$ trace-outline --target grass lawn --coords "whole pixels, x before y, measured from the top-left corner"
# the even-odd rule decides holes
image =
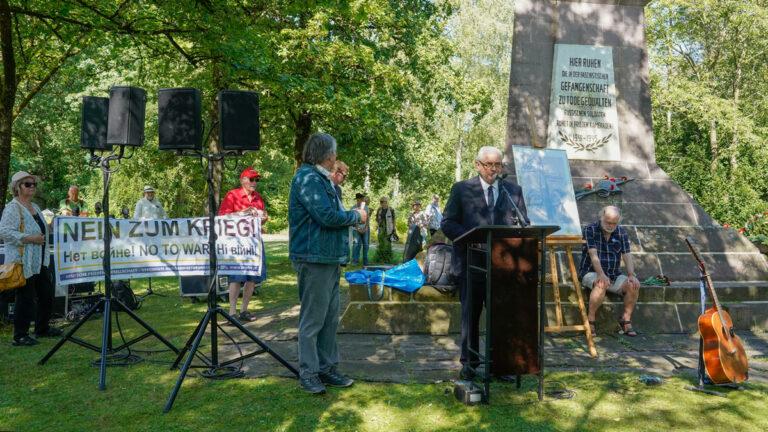
[[[576,393],[572,399],[536,402],[534,378],[524,381],[524,391],[515,391],[514,385],[494,384],[492,405],[467,407],[453,400],[451,384],[400,384],[358,383],[350,389],[332,389],[326,396],[309,396],[298,389],[295,379],[267,378],[212,381],[189,375],[170,414],[161,411],[179,372],[167,369],[173,357],[170,353],[141,354],[146,360],[134,366],[108,368],[106,391],[98,391],[98,369],[90,364],[98,355],[71,343],[65,345],[44,367],[36,364],[55,342],[45,339],[36,347],[11,347],[11,327],[0,326],[0,431],[152,431],[249,430],[310,431],[356,430],[369,431],[516,430],[653,431],[707,430],[768,431],[768,386],[748,384],[743,391],[730,391],[724,399],[683,390],[687,380],[673,377],[659,387],[645,387],[634,374],[549,373],[548,383],[561,382]],[[178,284],[172,277],[153,282],[154,289],[168,297],[150,297],[137,313],[180,348],[206,310],[204,302],[194,304],[178,296]],[[253,303],[253,311],[297,303],[297,293],[285,243],[268,245],[270,281]],[[97,344],[100,320],[92,320],[77,334]],[[151,339],[137,345],[141,349],[161,349],[161,343]],[[122,320],[127,334],[138,334],[137,327]],[[132,285],[137,294],[144,291],[143,281],[134,281]]]

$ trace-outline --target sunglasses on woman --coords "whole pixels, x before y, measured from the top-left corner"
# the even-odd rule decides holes
[[[24,187],[29,188],[36,187],[37,185],[37,183],[33,182],[23,182],[21,183]]]

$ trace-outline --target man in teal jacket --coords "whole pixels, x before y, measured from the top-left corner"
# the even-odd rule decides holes
[[[348,262],[348,227],[367,220],[367,212],[358,208],[348,211],[342,209],[330,177],[336,160],[336,140],[328,134],[316,133],[308,139],[303,152],[303,163],[292,180],[289,199],[289,255],[297,275],[301,307],[300,312],[298,342],[300,385],[306,391],[313,394],[324,394],[327,386],[347,387],[353,385],[353,380],[338,372],[339,357],[336,336],[339,318],[339,289],[340,265]]]

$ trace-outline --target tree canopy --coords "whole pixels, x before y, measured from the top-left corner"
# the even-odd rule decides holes
[[[111,85],[131,85],[147,89],[146,144],[123,162],[110,190],[114,209],[133,206],[145,184],[153,185],[172,217],[205,213],[205,171],[198,160],[157,151],[157,89],[190,86],[202,90],[204,120],[209,149],[218,150],[216,93],[225,88],[259,92],[262,150],[216,165],[215,194],[236,185],[239,170],[251,164],[263,174],[259,187],[272,214],[269,230],[285,227],[289,180],[299,161],[303,143],[313,131],[330,132],[339,141],[339,157],[352,167],[345,192],[348,199],[361,190],[373,196],[389,195],[398,207],[436,193],[445,197],[452,181],[472,175],[472,155],[481,145],[504,145],[514,4],[499,0],[248,1],[244,0],[153,2],[126,0],[0,0],[0,53],[3,65],[0,88],[0,189],[6,190],[10,174],[20,168],[43,175],[40,204],[54,208],[70,184],[79,184],[89,204],[101,199],[101,175],[86,166],[86,154],[79,146],[81,96],[106,96]],[[721,222],[741,226],[768,209],[766,101],[766,69],[768,17],[767,1],[659,0],[648,5],[647,33],[651,58],[654,126],[659,164]]]

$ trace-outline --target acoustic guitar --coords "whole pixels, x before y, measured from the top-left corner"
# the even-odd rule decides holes
[[[739,383],[748,379],[748,360],[741,339],[735,334],[732,321],[727,311],[723,310],[720,305],[710,277],[698,252],[693,245],[690,238],[686,238],[687,246],[697,262],[701,274],[713,303],[713,307],[705,311],[698,319],[698,326],[703,342],[703,349],[702,354],[706,372],[712,382],[716,384]]]

